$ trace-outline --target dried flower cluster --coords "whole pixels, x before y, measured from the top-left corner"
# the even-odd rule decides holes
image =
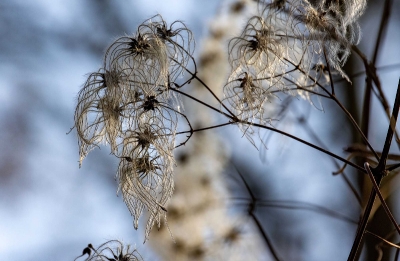
[[[85,255],[89,255],[84,261],[138,261],[143,260],[139,253],[134,249],[131,250],[131,246],[129,245],[126,246],[126,249],[124,249],[124,244],[117,240],[111,240],[106,242],[101,245],[96,249],[90,244],[84,249],[82,255],[74,259],[76,260]]]
[[[172,195],[174,185],[172,175],[174,163],[173,152],[178,121],[179,118],[186,117],[180,112],[181,106],[179,97],[171,92],[170,85],[177,80],[191,59],[194,48],[194,43],[191,32],[182,22],[176,21],[169,28],[161,16],[157,15],[144,22],[139,26],[135,35],[121,37],[115,40],[106,52],[103,67],[97,72],[90,74],[83,88],[78,95],[78,103],[75,115],[75,126],[77,130],[80,150],[80,163],[92,149],[103,143],[109,144],[111,148],[111,153],[120,159],[117,177],[124,200],[134,218],[134,227],[138,228],[138,220],[144,209],[149,210],[149,217],[146,230],[146,238],[156,220],[160,226],[160,218],[165,215],[165,205]]]
[[[284,95],[299,95],[311,102],[311,94],[318,94],[319,87],[329,83],[328,71],[340,73],[345,79],[349,80],[341,68],[349,56],[351,45],[358,43],[360,36],[357,20],[364,10],[366,4],[365,0],[339,1],[322,1],[310,2],[306,0],[276,0],[272,1],[260,1],[258,14],[249,19],[241,35],[230,40],[229,45],[229,60],[232,67],[232,71],[224,88],[225,98],[237,115],[240,120],[267,125],[272,116],[267,114],[266,105],[276,98],[280,98]],[[243,131],[252,133],[247,126],[241,126]]]
[[[135,34],[116,39],[106,51],[102,68],[90,75],[78,96],[78,102],[75,114],[75,123],[80,151],[80,164],[91,150],[103,143],[110,145],[112,154],[120,159],[117,175],[119,189],[134,220],[134,227],[138,229],[138,223],[144,209],[149,212],[146,230],[146,240],[155,222],[160,226],[162,216],[166,220],[166,204],[171,197],[174,187],[173,176],[175,139],[179,119],[184,119],[193,134],[193,130],[187,117],[180,111],[182,107],[178,93],[182,93],[178,89],[196,78],[216,97],[209,87],[198,78],[196,64],[193,58],[194,42],[191,31],[182,22],[177,21],[168,26],[161,16],[157,15],[139,25]],[[241,34],[229,41],[228,59],[232,69],[228,80],[223,89],[225,97],[222,103],[228,103],[234,113],[221,104],[230,114],[223,114],[237,123],[250,140],[254,124],[268,125],[272,118],[271,109],[266,106],[275,99],[287,95],[297,95],[311,101],[311,94],[319,95],[319,88],[330,82],[333,70],[339,72],[343,78],[348,79],[341,68],[348,57],[351,46],[359,41],[359,31],[356,21],[365,8],[365,0],[337,1],[322,0],[315,4],[305,0],[275,0],[271,2],[259,2],[258,15],[251,17]],[[195,72],[181,85],[177,84],[178,79],[188,67],[191,62],[195,67]],[[211,106],[189,95],[200,104]],[[242,10],[237,5],[233,10]]]

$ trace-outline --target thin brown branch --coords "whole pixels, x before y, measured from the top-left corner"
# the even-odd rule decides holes
[[[174,88],[170,88],[170,90],[174,91],[183,95],[205,106],[227,117],[231,119],[233,119],[234,118],[230,115],[208,104],[186,93],[181,91],[178,89]]]
[[[248,214],[251,216],[259,230],[267,245],[272,255],[276,261],[277,261],[281,260],[278,255],[276,250],[272,243],[272,242],[268,235],[265,231],[260,222],[255,214],[255,210],[256,202],[257,204],[256,198],[246,181],[241,173],[237,167],[233,164],[235,168],[247,190],[251,199],[249,206]]]
[[[331,152],[313,144],[283,131],[264,125],[253,123],[246,121],[239,121],[239,123],[254,126],[265,129],[271,130],[275,132],[279,133],[293,139],[302,143],[317,150],[348,164],[349,165],[365,173],[366,173],[365,169]]]
[[[189,70],[186,68],[184,68],[191,76],[202,84],[208,91],[219,103],[231,116],[235,117],[235,114],[229,110],[226,106],[217,96],[208,86],[208,85],[203,82],[197,75],[197,72],[193,73]]]
[[[361,171],[366,173],[364,168],[353,163],[331,152],[304,140],[283,131],[268,126],[250,122],[248,121],[243,121],[239,120],[236,116],[232,116],[206,103],[190,95],[183,92],[178,89],[174,88],[171,87],[170,90],[177,92],[203,105],[223,115],[232,120],[233,121],[231,122],[244,124],[250,126],[254,126],[265,129],[271,130],[291,138],[300,142],[315,149],[320,151],[337,159]]]
[[[377,167],[373,169],[374,174],[376,175],[375,171],[380,172],[382,172],[382,176],[386,166],[386,162],[388,157],[391,144],[394,133],[396,129],[397,120],[399,111],[400,103],[400,78],[399,81],[396,95],[395,102],[393,108],[392,115],[390,119],[388,130],[383,150],[382,151],[382,155],[380,159],[379,163]]]
[[[226,126],[234,124],[234,122],[228,122],[226,123],[220,124],[212,126],[196,129],[185,131],[178,132],[176,133],[177,135],[180,134],[184,134],[188,133],[193,132],[193,133],[207,130],[212,129],[213,129]]]
[[[367,230],[366,229],[366,233],[370,234],[375,237],[381,240],[385,243],[389,245],[390,246],[394,247],[398,249],[400,249],[400,246],[397,245],[378,235]],[[396,258],[395,260],[397,260]]]
[[[300,117],[299,116],[298,121],[305,129],[312,138],[323,148],[328,148],[309,125],[307,121],[303,120],[304,118],[305,117]],[[355,197],[360,206],[362,205],[362,201],[360,196],[356,189],[352,184],[345,174],[344,171],[345,166],[347,166],[347,163],[344,163],[344,167],[342,169],[341,168],[339,173],[333,172],[334,175],[337,174],[341,173],[343,175],[341,175]],[[336,168],[340,168],[340,166],[333,158],[332,160],[333,162],[336,167]],[[349,160],[349,159],[350,158],[346,159]]]
[[[284,59],[292,65],[296,67],[297,67],[297,69],[311,80],[315,82],[323,91],[327,93],[328,96],[337,104],[350,120],[353,125],[357,130],[363,139],[364,141],[370,149],[375,155],[375,156],[379,161],[379,158],[374,150],[372,146],[369,142],[367,138],[362,131],[357,123],[354,119],[350,112],[343,106],[341,102],[337,99],[335,95],[333,95],[313,77],[308,74],[297,65],[288,59],[284,58]]]
[[[379,186],[376,181],[373,175],[368,163],[365,163],[364,165],[368,173],[368,175],[370,178],[374,188],[377,194],[386,213],[389,218],[397,231],[399,231],[398,232],[400,236],[400,228],[398,224],[390,210],[385,201],[380,191]]]
[[[327,66],[329,77],[332,93],[333,96],[335,96],[335,92],[334,85],[331,72],[330,65],[327,58],[325,47],[323,47],[323,50],[324,56]]]

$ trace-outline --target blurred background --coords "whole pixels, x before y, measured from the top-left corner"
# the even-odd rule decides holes
[[[229,11],[236,1],[152,0],[84,1],[4,0],[0,3],[0,206],[0,260],[74,260],[90,242],[95,246],[111,239],[119,239],[136,247],[145,260],[169,260],[152,242],[144,244],[144,229],[134,230],[131,217],[121,197],[116,196],[117,185],[114,178],[118,163],[106,146],[89,154],[80,169],[76,132],[66,133],[73,127],[77,93],[83,85],[88,74],[98,70],[105,50],[116,37],[134,32],[141,22],[160,13],[168,23],[181,19],[192,30],[196,40],[195,58],[207,51],[206,40],[216,33],[212,30],[225,20],[225,35],[230,38],[240,24],[246,21],[246,11],[236,18],[234,25],[229,25]],[[254,218],[247,214],[251,196],[243,182],[241,175],[258,201],[255,212],[263,230],[267,232],[282,260],[346,260],[352,244],[358,219],[361,209],[355,197],[342,177],[331,175],[339,167],[331,158],[301,144],[277,134],[266,133],[267,149],[256,150],[234,125],[213,131],[224,149],[224,164],[218,167],[221,179],[221,198],[231,217],[242,214],[241,224],[253,224],[248,232],[258,236],[261,226],[254,226]],[[276,127],[315,143],[343,156],[348,156],[342,150],[357,141],[353,129],[334,103],[322,101],[324,110],[318,110],[305,101],[293,99],[284,118]],[[400,0],[394,0],[392,6],[388,28],[381,45],[376,65],[389,105],[393,103],[400,71]],[[352,77],[353,85],[338,85],[338,96],[354,114],[359,116],[364,89],[364,77],[362,63],[357,57],[351,57],[346,69]],[[371,59],[377,32],[382,14],[383,1],[369,1],[366,13],[360,18],[363,37],[359,48]],[[388,124],[381,107],[374,96],[372,101],[369,137],[373,146],[380,150],[383,146]],[[348,168],[345,174],[360,193],[363,186],[356,173]],[[260,260],[272,260],[270,250],[259,237]],[[397,215],[398,184],[394,182],[391,186],[390,201]],[[188,148],[195,156],[197,151],[190,147],[178,149],[178,171]],[[364,251],[363,258],[376,260],[376,251],[372,246],[370,252]],[[382,228],[388,222],[384,217],[376,229]],[[398,147],[393,145],[393,152],[398,154]],[[196,113],[192,113],[190,118],[196,121]],[[192,170],[187,170],[185,175],[189,176]]]

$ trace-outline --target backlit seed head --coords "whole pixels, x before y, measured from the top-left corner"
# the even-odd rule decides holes
[[[84,253],[85,255],[85,250],[89,256],[84,260],[88,261],[138,261],[143,260],[140,254],[134,249],[129,245],[124,245],[121,241],[115,240],[111,240],[104,243],[97,248],[94,248],[90,243],[86,249],[85,247]],[[78,258],[74,259],[77,260]]]
[[[172,176],[173,162],[170,157],[163,157],[155,151],[150,152],[152,153],[134,151],[128,156],[131,160],[121,159],[117,175],[119,186],[119,190],[122,193],[124,200],[134,219],[134,227],[137,229],[139,218],[145,208],[148,212],[149,216],[146,227],[146,239],[155,221],[160,226],[161,222],[161,218],[166,218],[166,214],[165,205],[172,195],[174,185]]]
[[[135,228],[144,209],[150,213],[146,228],[146,239],[155,221],[159,226],[161,217],[165,217],[165,205],[172,195],[173,185],[172,173],[174,164],[173,151],[175,147],[175,138],[179,118],[185,118],[189,125],[188,118],[181,112],[182,108],[179,96],[171,93],[170,86],[176,85],[175,81],[186,69],[190,61],[194,61],[192,57],[195,45],[192,33],[183,22],[177,21],[168,26],[161,16],[157,15],[143,22],[134,34],[121,37],[115,40],[107,50],[104,59],[103,68],[97,72],[90,75],[83,88],[78,95],[78,103],[75,114],[75,125],[77,129],[80,154],[80,163],[92,149],[103,143],[109,144],[111,148],[111,153],[121,159],[117,175],[120,190],[123,195],[124,200],[134,219]]]
[[[275,74],[275,72],[280,70],[281,65],[281,59],[285,52],[283,43],[281,42],[282,38],[279,31],[273,24],[268,24],[261,16],[255,16],[249,20],[249,21],[241,36],[233,38],[229,43],[229,60],[234,71],[238,71],[251,70],[255,72],[256,76],[263,77]]]
[[[115,150],[115,141],[121,128],[121,113],[120,102],[124,88],[121,84],[125,77],[122,72],[99,70],[98,72],[90,74],[84,86],[78,95],[78,104],[75,113],[75,125],[78,135],[78,142],[80,149],[80,163],[93,148],[104,142],[110,144],[113,150]]]

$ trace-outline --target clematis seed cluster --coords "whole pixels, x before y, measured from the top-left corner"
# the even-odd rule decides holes
[[[357,20],[364,11],[366,4],[366,0],[334,1],[276,0],[271,1],[259,1],[258,8],[258,14],[250,18],[240,35],[231,39],[229,43],[229,61],[232,69],[224,90],[225,97],[224,102],[228,103],[241,121],[266,125],[273,117],[270,104],[275,100],[282,100],[286,95],[302,97],[314,104],[312,97],[319,94],[321,87],[329,86],[330,80],[327,72],[339,75],[349,81],[342,68],[348,57],[352,46],[358,43],[360,36],[360,32]],[[253,133],[253,128],[248,126],[241,126],[242,131],[247,135]]]
[[[77,130],[80,155],[80,164],[90,151],[102,144],[106,144],[110,146],[112,154],[120,159],[118,170],[116,176],[119,186],[118,190],[122,193],[125,202],[134,219],[134,228],[138,227],[139,218],[144,210],[149,212],[146,230],[146,239],[155,222],[159,225],[166,212],[165,206],[172,194],[174,186],[172,175],[175,162],[173,157],[178,121],[183,115],[180,111],[180,97],[171,91],[170,87],[183,73],[184,69],[193,58],[194,42],[191,31],[187,29],[184,23],[177,21],[168,26],[161,16],[157,15],[139,25],[135,34],[121,37],[115,40],[106,51],[102,68],[90,75],[78,95],[78,102],[75,113],[75,126]]]

